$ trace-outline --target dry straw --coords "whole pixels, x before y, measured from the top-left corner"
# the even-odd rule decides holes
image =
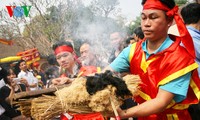
[[[55,96],[44,95],[40,97],[32,99],[32,100],[28,99],[28,100],[19,101],[18,104],[20,107],[20,109],[24,115],[29,116],[30,116],[34,119],[39,120],[48,120],[65,112],[74,113],[85,113],[100,112],[105,116],[111,113],[113,113],[113,109],[110,102],[110,98],[112,98],[112,101],[116,108],[123,104],[124,99],[117,97],[115,91],[116,91],[116,87],[109,85],[105,88],[102,90],[98,91],[93,95],[91,95],[87,92],[86,87],[86,78],[84,77],[79,77],[81,78],[76,78],[70,86],[66,87],[63,88],[55,92]],[[127,87],[131,92],[133,96],[136,95],[139,87],[140,79],[138,76],[134,75],[128,75],[123,78],[127,86]],[[133,97],[131,96],[126,96],[126,98],[128,98]]]

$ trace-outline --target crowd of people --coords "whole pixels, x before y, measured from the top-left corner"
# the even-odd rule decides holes
[[[46,71],[42,71],[36,66],[27,66],[26,61],[21,60],[13,67],[9,67],[7,70],[1,67],[0,68],[0,119],[5,119],[5,120],[14,118],[19,119],[26,119],[12,104],[12,97],[14,93],[25,91],[30,91],[52,87],[58,85],[69,84],[73,82],[74,78],[82,76],[92,75],[95,73],[102,72],[109,70],[121,77],[122,77],[128,74],[132,74],[140,76],[142,83],[140,86],[140,94],[132,99],[127,99],[121,107],[117,109],[119,116],[123,119],[154,120],[192,120],[199,120],[200,106],[199,108],[200,90],[200,22],[200,3],[191,3],[182,7],[180,14],[178,12],[178,8],[175,4],[174,0],[142,0],[143,9],[141,13],[141,26],[135,29],[130,37],[125,37],[121,32],[117,31],[110,34],[110,42],[113,48],[107,62],[101,61],[89,41],[82,44],[79,50],[81,56],[77,56],[73,43],[69,41],[57,41],[53,46],[54,55],[48,57],[49,66]],[[173,23],[173,19],[175,22],[179,32],[179,36],[168,34],[168,30]],[[112,113],[109,118],[114,120],[114,116]]]

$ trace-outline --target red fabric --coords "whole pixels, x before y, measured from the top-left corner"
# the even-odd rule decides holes
[[[194,44],[192,39],[184,23],[181,18],[178,14],[178,8],[177,6],[175,7],[170,11],[166,13],[168,14],[166,15],[170,16],[174,16],[174,18],[177,24],[178,30],[180,34],[181,39],[182,38],[181,40],[186,49],[190,55],[194,58],[196,58],[194,47]]]
[[[86,76],[97,72],[97,67],[93,66],[82,66],[79,70],[78,77],[82,76]],[[68,76],[64,73],[59,77],[66,77]]]
[[[116,120],[121,120],[120,117],[121,116],[116,116],[116,118],[115,116]]]
[[[104,120],[104,117],[99,113],[91,113],[89,114],[76,114],[73,116],[73,120]]]
[[[192,75],[192,78],[194,81],[196,83],[200,81],[200,77],[199,79],[197,68],[196,71],[195,69]],[[198,88],[200,88],[200,84],[196,84]],[[199,67],[200,67],[200,66],[199,65]]]
[[[150,9],[157,9],[167,11],[171,10],[166,6],[161,3],[160,0],[147,0],[144,5],[143,8],[143,10]]]
[[[71,120],[104,120],[104,117],[99,113],[90,113],[88,114],[73,114],[72,117],[73,115],[73,119]],[[61,120],[70,120],[63,114],[61,114],[60,119]]]
[[[60,120],[70,120],[63,114],[60,115]]]
[[[57,55],[59,53],[64,52],[68,52],[72,53],[73,52],[73,48],[65,45],[61,46],[59,46],[55,49],[54,54]]]
[[[167,111],[166,113],[155,114],[145,117],[139,117],[138,120],[174,120],[172,119],[177,120],[176,118],[171,117],[171,119],[168,119],[166,115],[167,114],[171,114],[176,113],[177,117],[178,115],[178,120],[192,120],[190,116],[188,111],[186,110],[176,111],[178,110],[174,111],[170,109],[170,112]]]
[[[34,62],[33,65],[33,67],[37,67],[36,68],[41,64],[38,62]]]
[[[30,64],[40,59],[40,54],[37,48],[33,48],[22,52],[18,52],[17,55],[17,56],[21,56],[22,58],[22,60],[24,60],[28,63],[26,64]]]
[[[181,39],[182,38],[181,40],[186,49],[190,55],[194,58],[196,57],[194,47],[193,41],[183,21],[179,15],[178,12],[178,6],[176,6],[172,9],[169,8],[160,2],[160,0],[147,0],[144,5],[143,8],[143,10],[150,9],[156,9],[166,11],[167,16],[172,17],[174,17],[174,19],[176,22]]]
[[[150,96],[151,99],[155,98],[158,92],[159,87],[158,84],[163,79],[177,71],[178,71],[194,63],[195,62],[194,60],[180,44],[180,38],[176,38],[175,42],[168,48],[165,50],[149,57],[147,61],[155,58],[157,59],[150,63],[147,69],[147,72],[144,72],[141,68],[142,58],[143,54],[145,54],[141,47],[143,45],[141,45],[143,41],[138,42],[136,45],[135,51],[132,59],[130,65],[130,69],[132,74],[139,74],[142,81],[142,83],[140,86],[141,91]],[[194,93],[194,92],[190,86],[188,92],[186,99],[180,103],[175,104],[191,104],[198,103],[198,100]],[[199,90],[200,88],[200,81],[197,75],[193,71],[192,77],[195,78],[196,85],[199,85]],[[135,98],[136,102],[141,103],[145,102],[147,100],[145,100],[140,96],[139,96]],[[187,115],[189,114],[185,114],[181,117],[183,117],[187,118],[188,116]],[[173,109],[174,108],[169,108],[170,110],[175,112],[176,113]],[[162,112],[163,114],[167,111],[165,110],[166,111]],[[158,119],[154,119],[152,120],[156,120]],[[196,70],[195,68],[194,71]],[[147,119],[150,120],[152,119]]]
[[[63,77],[67,77],[65,73],[63,74],[61,74],[60,77],[62,78]]]
[[[0,39],[0,43],[8,45],[13,45],[13,41],[12,40],[8,40]]]
[[[97,71],[97,67],[93,66],[82,66],[79,71],[80,76],[86,76],[90,74],[96,73]]]

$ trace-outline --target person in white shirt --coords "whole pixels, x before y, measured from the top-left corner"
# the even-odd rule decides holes
[[[18,67],[19,67],[21,71],[20,72],[18,75],[18,78],[22,78],[27,80],[28,84],[29,84],[30,90],[37,90],[38,88],[38,79],[35,77],[34,76],[32,72],[28,71],[26,63],[26,61],[22,60],[21,59],[18,63]]]

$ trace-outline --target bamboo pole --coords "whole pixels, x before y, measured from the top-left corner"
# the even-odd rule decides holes
[[[23,92],[15,93],[13,99],[16,100],[25,98],[29,98],[33,97],[40,96],[43,94],[52,94],[56,91],[58,90],[56,89],[60,89],[66,87],[67,87],[71,84],[64,84],[66,85],[62,85],[50,88],[43,89],[39,90],[29,91]]]
[[[115,115],[116,120],[121,120],[116,108],[115,104],[114,106],[114,101],[113,103],[111,96],[110,99],[111,105]]]

